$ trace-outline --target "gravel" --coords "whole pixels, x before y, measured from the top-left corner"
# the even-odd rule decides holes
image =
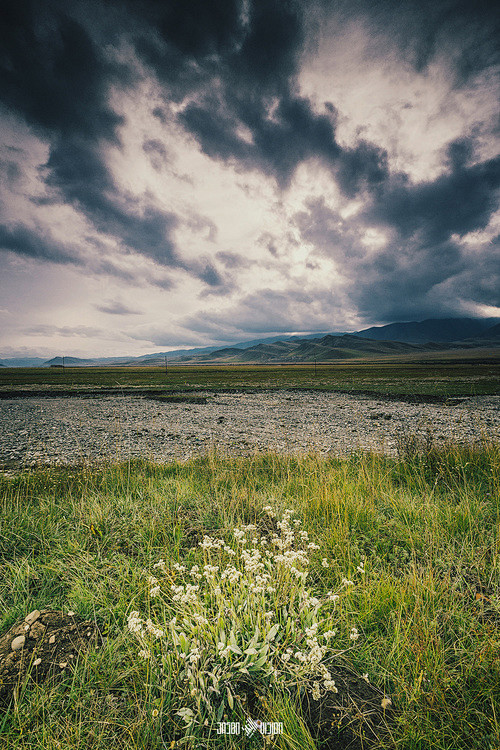
[[[281,453],[301,453],[314,450],[322,454],[346,455],[357,449],[372,449],[394,455],[403,436],[431,434],[436,442],[453,439],[463,442],[472,442],[484,437],[498,439],[500,435],[500,396],[478,396],[447,404],[417,404],[382,400],[372,397],[335,393],[274,391],[274,392],[202,394],[207,396],[207,404],[163,403],[138,397],[17,398],[0,400],[0,465],[7,469],[43,464],[66,465],[141,457],[163,462],[206,454],[213,446],[225,454],[248,454],[271,449]]]

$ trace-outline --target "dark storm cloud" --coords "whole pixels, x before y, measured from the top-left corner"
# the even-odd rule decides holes
[[[389,47],[396,46],[402,58],[418,72],[424,72],[435,59],[440,57],[446,60],[455,86],[467,84],[473,76],[498,64],[500,51],[498,41],[500,30],[500,16],[496,4],[490,0],[394,0],[338,0],[334,3],[329,0],[320,0],[315,6],[322,12],[315,22],[321,27],[322,20],[333,18],[339,21],[355,18],[366,23],[371,33],[375,52],[377,47],[385,53]]]
[[[328,328],[337,303],[331,294],[308,292],[295,288],[279,291],[267,288],[244,296],[234,309],[221,313],[206,311],[187,317],[181,321],[182,326],[189,330],[205,334],[216,340],[238,341],[247,333],[258,334],[285,333],[297,330],[312,331],[318,330],[318,315],[312,310],[315,304],[323,309],[323,321]]]
[[[431,244],[446,240],[452,233],[462,236],[472,231],[485,228],[498,203],[497,191],[500,185],[500,157],[469,166],[464,161],[471,152],[472,142],[462,141],[450,145],[448,151],[450,171],[429,182],[412,184],[403,176],[397,175],[390,179],[377,194],[374,206],[365,213],[366,220],[396,228],[402,237],[409,237],[419,233],[422,243]]]
[[[179,120],[196,139],[208,157],[238,162],[246,169],[257,169],[275,177],[280,185],[287,186],[298,164],[314,156],[333,166],[339,162],[339,178],[348,193],[355,191],[363,181],[377,179],[374,161],[379,171],[384,156],[367,144],[344,153],[335,140],[335,112],[331,105],[326,114],[316,114],[307,100],[297,95],[295,81],[304,39],[304,4],[279,0],[254,0],[248,3],[246,15],[242,2],[203,3],[199,0],[187,0],[181,4],[140,3],[148,19],[155,25],[158,36],[154,44],[139,34],[136,40],[137,51],[169,88],[169,94],[180,101],[189,94],[193,99],[180,113]],[[217,22],[220,15],[224,16],[225,24]],[[158,116],[165,117],[165,111],[158,111]]]
[[[439,54],[446,54],[457,81],[465,81],[466,73],[492,65],[494,61],[495,16],[485,3],[476,4],[446,0],[439,3],[416,0],[342,3],[273,2],[269,0],[249,1],[245,17],[242,3],[225,1],[208,6],[199,0],[187,0],[173,10],[170,3],[144,2],[140,6],[149,10],[147,16],[158,32],[155,55],[145,53],[138,38],[138,50],[153,67],[178,101],[189,95],[190,101],[178,117],[209,157],[237,163],[245,169],[257,169],[275,177],[281,186],[287,186],[297,166],[306,159],[317,158],[330,167],[345,195],[351,197],[364,187],[372,188],[387,179],[387,154],[375,145],[362,141],[349,148],[341,148],[336,139],[335,127],[336,111],[326,102],[324,115],[312,110],[310,102],[297,95],[296,76],[304,44],[305,26],[311,27],[311,18],[321,23],[321,5],[325,18],[345,16],[368,22],[374,37],[374,47],[384,48],[385,38],[398,45],[403,60],[411,59],[416,69],[422,70]],[[224,16],[224,24],[218,22],[219,16]]]
[[[22,170],[17,162],[9,160],[0,160],[0,181],[5,184],[10,188],[14,187],[20,180],[22,176]]]
[[[59,199],[80,209],[99,231],[113,235],[128,249],[150,257],[161,265],[179,267],[189,271],[189,266],[181,261],[171,235],[179,222],[175,215],[152,206],[140,207],[137,200],[128,195],[120,195],[103,158],[103,149],[106,143],[120,144],[116,128],[124,122],[109,106],[108,97],[110,84],[125,84],[133,80],[124,67],[114,64],[107,59],[84,26],[69,15],[77,6],[72,3],[55,3],[45,5],[27,0],[7,0],[3,8],[3,23],[0,27],[0,98],[6,107],[16,112],[50,141],[50,154],[45,167],[45,180],[52,194],[38,199],[38,203],[55,203]],[[60,262],[71,262],[61,249],[32,236],[29,229],[16,228],[3,237],[5,247],[32,257]],[[167,151],[160,142],[152,140],[144,144],[144,150],[158,160],[166,161]],[[214,276],[204,270],[199,276],[214,284]]]
[[[123,196],[118,193],[102,159],[99,147],[77,138],[59,140],[53,144],[46,167],[48,171],[46,182],[49,187],[58,191],[70,203],[74,205],[84,213],[98,230],[114,236],[123,242],[125,246],[151,258],[161,265],[170,266],[183,266],[170,235],[179,222],[174,214],[162,211],[152,206],[141,207],[138,200],[130,196]]]
[[[295,72],[303,40],[303,4],[292,0],[251,0],[247,4],[241,0],[213,0],[209,4],[203,0],[185,0],[181,2],[160,2],[156,0],[129,0],[128,6],[139,21],[145,24],[134,33],[136,48],[143,59],[154,68],[161,80],[169,85],[171,97],[179,101],[191,90],[205,85],[210,78],[223,76],[225,81],[249,89],[258,86],[268,91],[275,90]]]
[[[107,90],[111,80],[116,80],[119,70],[104,59],[84,27],[65,13],[65,3],[46,4],[30,0],[5,0],[2,4],[2,23],[0,27],[0,98],[7,107],[21,114],[30,125],[65,136],[76,134],[89,138],[115,138],[115,128],[122,121],[107,105]],[[72,2],[66,6],[71,10]]]
[[[46,237],[42,230],[35,230],[22,225],[16,225],[12,226],[0,225],[0,250],[8,250],[21,256],[41,260],[46,260],[58,263],[82,265],[82,261],[75,252],[74,248],[66,247],[60,243],[54,242],[51,237]]]
[[[350,297],[361,314],[369,320],[391,321],[410,316],[458,312],[468,302],[492,305],[500,305],[500,286],[496,282],[500,275],[500,258],[496,242],[471,252],[459,239],[472,232],[486,228],[498,204],[498,189],[500,185],[500,158],[474,164],[467,163],[473,152],[473,141],[462,140],[451,144],[447,152],[449,172],[432,181],[414,184],[403,175],[392,175],[373,192],[371,204],[357,214],[356,227],[351,228],[321,200],[310,201],[307,212],[297,213],[295,220],[303,238],[314,245],[319,252],[333,257],[341,271],[351,282]],[[386,246],[375,253],[366,253],[362,240],[364,229],[376,227],[388,234],[389,240]]]
[[[187,129],[196,137],[205,153],[210,157],[239,162],[247,169],[257,169],[276,178],[281,187],[287,187],[298,165],[310,158],[317,158],[330,167],[345,195],[353,197],[362,187],[375,185],[387,177],[387,156],[384,150],[362,140],[355,147],[342,149],[336,141],[335,127],[330,116],[316,114],[307,99],[288,93],[282,96],[276,106],[272,108],[272,100],[258,99],[244,101],[238,97],[232,97],[230,103],[215,102],[213,97],[205,96],[205,101],[188,105],[180,117]],[[253,136],[250,143],[239,130],[242,125]]]

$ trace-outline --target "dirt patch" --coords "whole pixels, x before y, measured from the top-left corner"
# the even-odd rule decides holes
[[[302,700],[302,712],[311,735],[318,743],[322,750],[365,750],[384,737],[390,747],[390,728],[394,720],[395,710],[390,698],[366,679],[357,675],[346,666],[332,664],[327,667],[337,687],[338,693],[327,692],[317,700],[313,699],[309,689]]]
[[[79,653],[84,652],[91,646],[97,647],[103,642],[95,622],[85,620],[71,612],[65,614],[58,611],[45,609],[40,611],[35,610],[13,626],[0,637],[0,705],[6,706],[17,693],[20,687],[30,678],[37,682],[43,682],[63,674],[72,669]]]

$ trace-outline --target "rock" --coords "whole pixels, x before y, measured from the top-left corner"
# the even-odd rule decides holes
[[[56,639],[55,635],[51,635],[53,636],[50,636],[49,640],[49,644],[54,644],[56,640]]]
[[[34,610],[26,616],[24,621],[29,625],[33,624],[40,616],[40,611],[38,610]]]
[[[11,650],[13,651],[17,651],[23,648],[25,644],[27,638],[23,635],[19,635],[14,638],[11,643]]]

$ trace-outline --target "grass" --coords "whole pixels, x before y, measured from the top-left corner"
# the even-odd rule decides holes
[[[498,357],[485,358],[481,362],[453,359],[437,362],[430,360],[410,362],[394,359],[383,362],[344,363],[313,366],[309,365],[267,366],[169,366],[167,375],[162,368],[67,368],[63,369],[39,368],[0,368],[0,390],[38,387],[44,389],[112,388],[124,391],[135,388],[158,389],[164,392],[177,391],[199,391],[273,389],[310,389],[328,391],[361,391],[370,393],[415,396],[439,396],[443,397],[500,394],[500,365]]]
[[[170,747],[181,722],[175,715],[175,674],[169,674],[162,691],[148,670],[148,662],[137,658],[137,644],[125,628],[129,611],[149,612],[148,576],[159,557],[170,563],[202,562],[202,553],[195,543],[205,534],[222,535],[233,527],[258,520],[265,505],[293,509],[319,550],[315,551],[310,569],[311,583],[321,593],[336,588],[344,574],[357,582],[352,592],[339,609],[339,631],[348,632],[354,622],[361,636],[347,655],[350,665],[387,693],[397,709],[392,744],[401,750],[455,750],[469,748],[497,750],[500,744],[500,445],[484,444],[469,448],[450,445],[440,449],[408,443],[398,460],[364,453],[342,460],[310,455],[292,458],[268,454],[234,460],[213,455],[184,464],[157,465],[141,461],[92,469],[39,469],[0,479],[0,633],[35,608],[64,608],[96,620],[108,637],[105,646],[81,659],[74,674],[54,685],[30,685],[0,718],[0,745],[11,750],[149,748]],[[285,734],[274,741],[277,748],[316,747],[286,695],[265,695],[271,721],[284,721]],[[261,738],[222,737],[201,727],[183,747],[262,747]],[[366,573],[362,577],[355,569],[364,559]],[[327,570],[320,563],[325,556],[331,564]]]

